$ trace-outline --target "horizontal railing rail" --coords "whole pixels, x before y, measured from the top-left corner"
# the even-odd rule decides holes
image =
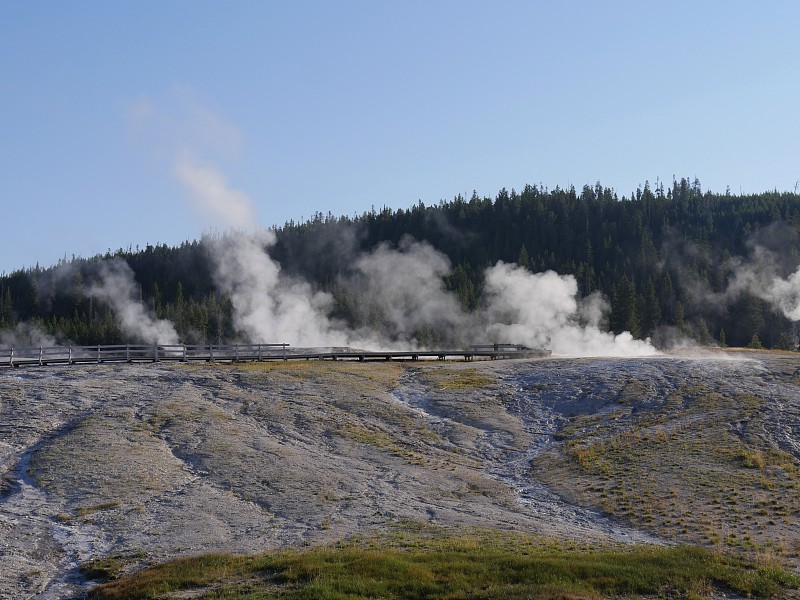
[[[511,344],[495,343],[493,344],[483,344],[473,345],[470,347],[474,350],[505,351],[520,351],[533,350],[527,346],[516,344]]]
[[[140,344],[117,345],[13,347],[0,349],[0,366],[13,367],[37,365],[128,362],[193,361],[220,362],[261,361],[298,359],[339,360],[411,360],[460,358],[469,361],[477,357],[490,358],[522,358],[550,356],[549,350],[538,350],[512,344],[489,344],[473,346],[468,350],[363,351],[348,349],[291,348],[286,342],[265,344],[203,345],[159,344],[146,345]]]
[[[274,344],[228,345],[166,345],[162,344],[146,345],[137,344],[119,345],[99,345],[83,346],[77,345],[57,346],[19,347],[0,348],[0,366],[12,366],[33,365],[120,362],[155,362],[169,360],[186,362],[191,360],[216,361],[260,360],[282,358],[286,355],[289,344],[280,343]]]

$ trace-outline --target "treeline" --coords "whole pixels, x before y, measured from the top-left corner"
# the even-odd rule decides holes
[[[748,291],[726,294],[737,263],[751,259],[756,244],[774,253],[784,278],[800,265],[800,195],[775,192],[751,195],[703,192],[699,182],[682,179],[669,186],[646,184],[628,197],[619,197],[613,190],[599,185],[549,190],[533,185],[518,191],[501,190],[494,198],[460,196],[434,206],[416,205],[406,210],[374,209],[357,218],[318,214],[305,223],[290,222],[275,231],[277,242],[269,251],[287,273],[300,276],[334,295],[338,317],[350,322],[356,317],[339,277],[350,269],[356,256],[384,242],[396,246],[405,235],[427,242],[449,257],[454,268],[443,284],[455,293],[465,309],[474,310],[481,302],[484,269],[500,260],[514,262],[535,272],[550,270],[575,276],[582,297],[599,291],[611,301],[608,328],[614,332],[629,331],[636,337],[658,339],[678,332],[704,343],[792,348],[797,346],[796,326],[760,296]],[[142,299],[158,317],[172,320],[184,342],[213,342],[241,340],[234,326],[231,301],[216,290],[206,246],[197,240],[174,247],[159,245],[119,251],[90,259],[73,259],[48,268],[37,267],[0,277],[0,329],[31,321],[51,335],[81,343],[117,343],[125,340],[109,307],[82,292],[96,275],[97,262],[119,256],[133,268]]]
[[[86,259],[63,260],[53,267],[21,270],[0,278],[0,331],[12,329],[19,323],[29,323],[59,341],[67,340],[80,344],[113,344],[140,341],[129,338],[123,330],[109,305],[87,294],[87,290],[100,282],[100,262],[122,258],[134,271],[140,299],[157,318],[170,320],[186,343],[220,343],[236,339],[231,301],[215,291],[206,251],[198,240],[175,247],[149,245],[143,250],[123,249]]]

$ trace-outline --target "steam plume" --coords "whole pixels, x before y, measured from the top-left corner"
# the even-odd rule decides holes
[[[21,347],[52,347],[58,344],[57,340],[31,323],[18,323],[14,329],[4,330],[0,331],[0,347],[6,348]]]
[[[800,321],[800,269],[785,279],[774,277],[765,291],[765,299],[780,309],[786,317],[792,321]]]
[[[156,319],[147,312],[141,302],[137,299],[138,291],[133,272],[124,260],[116,258],[99,264],[101,282],[90,287],[86,291],[87,296],[97,298],[106,302],[111,306],[125,332],[135,338],[145,343],[178,344],[178,336],[176,330],[169,321]]]
[[[582,304],[577,299],[578,285],[573,275],[562,276],[552,271],[534,274],[514,264],[506,264],[501,261],[486,271],[486,301],[485,318],[489,335],[495,340],[512,341],[534,347],[550,348],[554,354],[573,356],[641,356],[658,354],[657,350],[648,342],[636,340],[627,331],[617,335],[601,331],[598,326],[608,307],[606,302],[598,295],[589,296]]]
[[[744,294],[749,294],[764,300],[790,320],[795,322],[800,321],[800,269],[795,256],[785,250],[794,244],[793,236],[798,235],[781,221],[761,228],[747,240],[748,255],[731,257],[721,268],[728,274],[724,285],[720,291],[713,291],[705,279],[698,279],[695,274],[682,268],[683,264],[698,258],[704,261],[709,261],[703,250],[695,246],[678,250],[670,249],[669,254],[672,258],[671,267],[679,273],[688,297],[694,306],[705,312],[712,307],[727,306],[735,302]]]
[[[741,260],[732,261],[733,273],[725,293],[729,298],[736,298],[743,292],[748,292],[768,302],[775,308],[783,313],[785,317],[792,321],[800,321],[800,269],[786,277],[780,275],[780,268],[776,254],[767,248],[760,246],[754,246],[752,256],[747,260]]]
[[[449,259],[429,244],[418,242],[406,235],[395,250],[385,243],[381,244],[371,252],[360,256],[354,264],[355,273],[345,284],[358,299],[359,320],[370,324],[372,331],[362,330],[359,335],[363,339],[356,343],[387,346],[392,344],[415,345],[414,336],[422,331],[432,332],[439,343],[453,344],[463,341],[469,325],[469,318],[463,313],[456,297],[445,290],[442,279],[452,271]]]
[[[215,280],[221,291],[229,295],[233,304],[236,325],[251,341],[259,343],[286,342],[296,345],[324,346],[343,345],[347,337],[337,330],[328,315],[332,307],[332,297],[328,294],[313,291],[307,282],[282,275],[280,266],[267,255],[266,249],[275,242],[274,234],[266,229],[253,234],[230,234],[216,239],[206,238],[206,242],[214,267]]]
[[[231,298],[236,326],[251,341],[260,343],[283,342],[301,346],[353,346],[371,348],[415,347],[424,344],[462,347],[471,343],[490,341],[520,343],[535,347],[548,347],[560,355],[649,355],[657,352],[648,342],[636,341],[628,332],[615,336],[598,329],[608,304],[596,295],[579,304],[575,278],[559,275],[551,271],[535,275],[515,265],[500,263],[486,271],[486,303],[482,310],[473,314],[464,313],[456,296],[444,289],[443,278],[451,273],[449,258],[429,245],[405,236],[396,249],[384,243],[370,252],[356,257],[349,273],[341,278],[339,285],[353,301],[353,311],[360,326],[354,329],[331,317],[335,302],[330,294],[315,290],[307,281],[284,274],[280,265],[269,256],[268,250],[275,242],[274,232],[263,230],[253,233],[238,233],[205,240],[214,268],[214,278],[220,290]],[[220,219],[230,226],[243,225],[240,215],[252,215],[252,204],[245,195],[230,191],[221,176],[206,177],[209,172],[183,168],[177,171],[196,199],[217,212]],[[210,183],[211,191],[204,189],[204,182]],[[235,206],[238,210],[228,211],[226,206]]]
[[[251,228],[256,222],[252,203],[245,193],[230,188],[223,175],[218,172],[212,165],[202,164],[191,158],[188,153],[183,153],[176,162],[174,169],[175,175],[183,185],[187,187],[195,200],[195,204],[203,213],[216,219],[223,215],[225,224],[231,227],[239,229]]]
[[[555,352],[567,354],[652,354],[656,351],[649,343],[634,341],[629,333],[616,336],[601,332],[598,325],[607,306],[598,296],[578,303],[575,279],[549,272],[535,276],[517,266],[500,263],[486,271],[486,305],[477,313],[465,313],[455,295],[445,290],[442,278],[452,273],[449,259],[430,245],[405,237],[395,249],[384,243],[368,253],[353,257],[351,265],[337,283],[344,296],[350,299],[350,315],[357,324],[355,329],[332,317],[335,302],[331,295],[314,289],[306,280],[287,275],[267,251],[275,242],[274,232],[256,229],[253,204],[245,193],[232,189],[222,175],[210,164],[199,162],[184,149],[175,162],[174,174],[188,191],[196,206],[227,228],[250,231],[205,239],[218,289],[232,299],[236,328],[252,342],[283,342],[303,346],[355,346],[371,348],[408,347],[424,344],[457,345],[488,341],[524,343],[533,346],[551,346]]]
[[[283,274],[280,265],[269,256],[267,249],[276,243],[274,232],[257,228],[253,203],[246,193],[231,188],[223,176],[211,165],[202,165],[188,161],[185,154],[176,162],[175,173],[181,183],[185,185],[195,203],[217,222],[237,232],[217,237],[208,236],[203,240],[212,263],[214,279],[220,291],[231,298],[236,326],[248,340],[257,343],[287,342],[295,345],[328,346],[345,344],[346,338],[329,318],[333,300],[329,294],[313,290],[307,282]]]

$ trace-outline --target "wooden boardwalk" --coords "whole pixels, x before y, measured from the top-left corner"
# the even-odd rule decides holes
[[[467,350],[364,351],[347,349],[313,348],[292,348],[287,344],[251,344],[247,345],[113,345],[0,348],[0,367],[42,366],[64,364],[132,363],[153,362],[245,362],[287,360],[326,360],[387,361],[452,360],[499,359],[545,357],[551,355],[549,350],[534,350],[521,345],[507,344],[476,345]]]

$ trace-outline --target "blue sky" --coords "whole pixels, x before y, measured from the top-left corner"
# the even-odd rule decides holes
[[[205,210],[179,174],[183,160],[213,173],[220,187],[250,201],[256,218],[264,227],[305,218],[316,212],[353,215],[384,205],[396,208],[451,199],[460,193],[494,196],[499,189],[542,183],[548,187],[601,183],[627,195],[646,180],[699,177],[704,189],[741,191],[794,190],[800,173],[800,2],[602,2],[432,1],[234,2],[178,1],[76,2],[2,2],[0,17],[0,273],[68,257],[151,243],[177,244],[231,224],[217,212]]]

